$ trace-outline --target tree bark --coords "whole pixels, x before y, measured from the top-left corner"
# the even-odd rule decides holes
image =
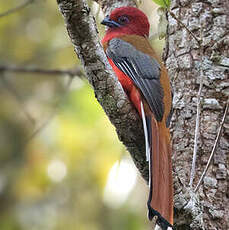
[[[86,0],[57,0],[60,10],[64,17],[67,30],[73,44],[74,48],[84,67],[88,80],[93,87],[96,98],[103,108],[112,123],[116,128],[117,134],[130,153],[137,167],[141,173],[144,179],[148,181],[148,164],[146,164],[146,160],[144,152],[144,137],[141,120],[132,105],[129,101],[121,86],[113,72],[108,62],[105,54],[98,38],[98,34],[93,16],[91,13]],[[100,1],[105,12],[109,12],[113,6],[118,7],[129,4],[134,5],[133,1],[129,1]]]
[[[229,9],[228,1],[212,0],[203,1],[199,0],[192,1],[182,0],[178,1],[174,0],[171,5],[171,10],[175,15],[194,35],[200,41],[199,45],[196,40],[184,26],[168,13],[168,30],[167,45],[164,54],[164,60],[169,71],[172,83],[174,94],[174,103],[173,101],[174,113],[171,128],[173,136],[174,162],[174,166],[176,182],[175,191],[176,225],[180,227],[183,225],[184,229],[221,229],[229,229],[229,205],[228,168],[229,162],[228,151],[229,147],[228,138],[228,116],[223,127],[222,135],[215,153],[213,163],[204,179],[203,184],[197,193],[189,192],[190,171],[192,159],[197,108],[197,96],[201,81],[203,84],[200,100],[200,134],[198,138],[196,176],[194,180],[195,186],[209,158],[224,112],[225,106],[228,100],[229,88],[228,75],[229,61],[228,57],[229,43],[228,31],[229,19],[227,13]],[[189,202],[186,208],[188,200],[184,195],[186,194],[197,202],[197,207],[196,212],[189,208],[194,206]],[[191,217],[188,223],[187,213]],[[182,204],[182,197],[185,197]]]
[[[224,124],[222,136],[214,158],[214,163],[204,180],[204,186],[200,188],[199,193],[194,193],[188,184],[190,176],[196,119],[196,106],[197,94],[202,77],[203,85],[201,99],[200,135],[198,139],[197,152],[197,168],[194,183],[195,185],[205,166],[213,146],[223,113],[228,94],[229,83],[225,81],[228,75],[228,59],[226,58],[228,47],[227,27],[226,4],[217,0],[206,0],[204,3],[200,1],[174,0],[171,6],[171,11],[187,28],[176,20],[168,12],[168,32],[167,43],[164,55],[164,60],[171,76],[174,94],[174,113],[171,128],[173,136],[173,148],[175,200],[175,229],[227,229],[228,209],[228,202],[229,190],[227,186],[228,178],[227,170],[228,160],[227,152],[229,145],[227,141],[228,133],[226,129],[228,122]],[[144,138],[141,120],[126,96],[120,84],[114,75],[99,42],[95,23],[86,0],[57,0],[60,10],[64,17],[67,29],[75,50],[85,69],[88,79],[95,91],[95,95],[116,129],[119,137],[130,153],[137,167],[146,181],[148,181],[148,165],[145,159]],[[114,8],[129,5],[135,6],[135,2],[130,0],[123,1],[119,0],[97,0],[106,15]],[[203,40],[201,47],[197,40]],[[195,35],[196,39],[191,35],[190,31]]]

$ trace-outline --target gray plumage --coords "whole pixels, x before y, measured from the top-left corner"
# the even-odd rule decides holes
[[[148,104],[155,117],[157,121],[161,121],[164,113],[163,96],[163,90],[160,84],[160,66],[158,62],[154,59],[148,55],[143,53],[127,42],[117,38],[113,38],[109,43],[108,47],[106,51],[107,55],[121,71],[131,78],[134,83],[140,90]]]

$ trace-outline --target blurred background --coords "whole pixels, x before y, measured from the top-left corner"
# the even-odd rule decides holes
[[[145,181],[141,178],[127,152],[118,139],[114,128],[111,124],[95,98],[92,90],[86,81],[78,76],[73,77],[67,73],[79,67],[80,63],[75,54],[65,29],[63,19],[59,12],[55,1],[39,0],[0,0],[0,97],[1,101],[0,112],[0,230],[103,230],[107,229],[116,230],[120,229],[129,230],[151,229],[147,217],[146,203],[148,195],[148,189]],[[157,12],[157,6],[149,0],[139,7],[149,16],[152,27],[151,35],[157,32],[158,17]],[[103,15],[98,5],[93,2],[89,2],[98,22],[102,21]],[[68,70],[65,74],[59,74],[47,73],[47,70]],[[163,41],[155,40],[157,51],[161,52],[163,45]],[[98,24],[101,38],[105,29]],[[7,11],[19,6],[15,13]],[[11,69],[19,67],[24,70],[16,71]]]

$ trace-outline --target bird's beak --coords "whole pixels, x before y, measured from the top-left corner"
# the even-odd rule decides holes
[[[105,17],[103,21],[100,23],[102,24],[112,28],[116,27],[120,27],[120,24],[114,21],[110,20],[109,16]]]

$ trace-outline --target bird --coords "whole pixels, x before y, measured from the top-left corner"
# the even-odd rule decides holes
[[[169,125],[172,114],[172,92],[169,77],[166,69],[162,62],[150,44],[149,39],[149,32],[150,26],[148,18],[142,11],[135,7],[121,7],[115,9],[108,15],[104,19],[101,23],[107,27],[106,32],[101,42],[109,62],[129,99],[137,111],[142,120],[144,132],[146,157],[149,165],[149,193],[147,205],[148,207],[148,217],[151,221],[156,215],[156,223],[164,230],[171,229],[173,225],[173,189],[172,166],[172,150],[171,146]]]

